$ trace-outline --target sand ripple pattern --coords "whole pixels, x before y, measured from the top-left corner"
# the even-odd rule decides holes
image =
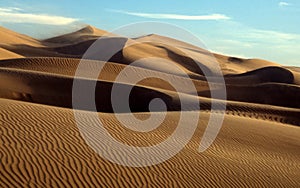
[[[298,136],[300,129],[275,123],[267,123],[263,121],[241,117],[226,116],[224,124],[219,136],[211,148],[203,153],[197,153],[199,139],[203,134],[208,118],[208,114],[202,112],[200,122],[193,138],[180,153],[168,161],[159,165],[141,168],[126,167],[117,165],[104,160],[88,147],[81,136],[75,124],[71,110],[60,108],[1,99],[0,118],[1,147],[0,154],[1,158],[0,187],[100,187],[104,186],[113,187],[139,187],[148,185],[150,187],[238,187],[295,187],[299,186],[298,177],[300,172],[299,157],[300,140]],[[132,145],[154,144],[169,135],[176,126],[174,122],[181,115],[176,112],[170,112],[162,126],[161,130],[139,135],[139,139],[132,139],[138,133],[130,132],[122,127],[111,114],[98,114],[105,123],[107,128],[115,137]],[[144,114],[135,114],[139,117]],[[86,125],[90,124],[87,119]]]

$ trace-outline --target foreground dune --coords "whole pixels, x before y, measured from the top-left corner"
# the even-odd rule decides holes
[[[79,31],[41,41],[8,30],[0,27],[0,157],[0,187],[140,187],[144,186],[155,187],[299,187],[300,163],[300,69],[296,67],[285,67],[269,61],[254,59],[244,59],[211,53],[204,49],[171,38],[155,35],[151,35],[135,38],[127,38],[119,36],[106,36],[99,44],[97,53],[86,55],[86,51],[99,37],[108,33],[88,25]],[[90,129],[94,120],[89,118],[88,113],[97,115],[111,135],[120,142],[130,146],[141,147],[154,146],[169,138],[176,129],[182,113],[193,114],[201,113],[192,138],[179,153],[161,164],[142,167],[131,167],[119,165],[108,160],[91,148],[81,131]],[[224,115],[225,118],[220,132],[210,148],[203,152],[198,152],[200,143],[212,115]],[[151,116],[158,119],[166,113],[166,117],[157,129],[141,133],[128,129],[115,117],[121,115],[129,124],[133,124],[130,112],[138,119],[145,120]],[[89,106],[74,106],[74,84],[77,82],[87,86],[95,84],[95,102],[97,113]],[[130,108],[113,109],[111,96],[115,85],[125,90],[131,89],[128,100]],[[124,161],[136,159],[121,154],[116,156],[112,146],[107,145],[101,152]],[[167,112],[162,109],[155,109],[150,114],[149,105],[156,98],[162,99],[165,104]],[[192,129],[193,119],[184,119],[183,131],[179,132],[178,138],[185,138],[187,132]],[[84,114],[81,128],[75,120],[76,111]],[[122,93],[118,93],[118,105],[126,101]],[[212,93],[226,91],[226,100]],[[92,72],[100,68],[104,68],[96,77],[92,77]],[[164,153],[154,153],[149,157],[154,160]],[[214,62],[220,66],[222,76],[216,71]],[[116,46],[122,48],[111,56],[110,53]],[[140,82],[132,83],[131,78],[143,78]],[[83,64],[80,76],[76,73],[79,66]],[[181,139],[174,139],[175,145],[180,145]],[[123,80],[119,80],[120,73],[125,75]],[[93,143],[104,138],[94,138]],[[167,81],[176,83],[176,88]]]
[[[1,132],[1,187],[36,186],[42,187],[65,186],[96,187],[100,185],[112,187],[120,186],[125,187],[138,187],[146,184],[150,187],[229,187],[244,187],[248,186],[255,187],[295,187],[299,185],[298,178],[299,174],[300,146],[300,128],[278,123],[233,115],[227,115],[220,133],[212,147],[203,153],[198,153],[197,149],[208,119],[209,114],[203,112],[195,134],[192,139],[181,152],[167,162],[155,166],[140,168],[124,167],[105,160],[95,153],[84,141],[75,123],[72,110],[22,102],[1,99],[0,119],[2,123],[0,128]],[[105,114],[99,113],[99,117],[105,122],[108,130],[117,138],[131,145],[155,144],[166,138],[177,125],[173,122],[180,117],[180,113],[174,112],[169,112],[166,119],[159,130],[144,134],[138,134],[124,130],[112,114]],[[187,129],[190,122],[185,122]],[[136,116],[143,116],[142,112]],[[89,125],[88,118],[85,123]],[[111,151],[108,146],[107,151]]]

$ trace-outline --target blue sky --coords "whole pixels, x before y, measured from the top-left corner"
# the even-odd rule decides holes
[[[55,0],[48,1],[34,0],[0,0],[0,25],[39,38],[43,38],[61,34],[65,32],[69,32],[83,27],[86,23],[105,30],[111,31],[121,26],[137,22],[146,21],[159,21],[177,25],[188,30],[200,38],[208,48],[213,51],[225,54],[253,58],[261,58],[287,65],[291,65],[300,66],[300,26],[299,22],[300,18],[300,0],[261,0],[243,1],[229,0],[225,1],[215,0],[192,0],[188,1],[176,0],[153,0],[149,1],[141,0],[134,0],[120,1],[112,0],[108,1],[94,0],[87,1]]]

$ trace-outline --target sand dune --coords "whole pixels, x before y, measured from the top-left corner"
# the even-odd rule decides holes
[[[6,89],[10,91],[9,87],[19,85],[13,92],[26,93],[22,88],[30,86],[31,92],[27,91],[28,96],[35,94],[39,95],[50,94],[57,90],[55,96],[64,95],[67,100],[71,96],[72,90],[72,80],[80,60],[76,59],[58,58],[28,58],[24,59],[20,59],[0,61],[2,75],[7,74],[3,78],[4,82],[14,82],[14,84],[10,84]],[[234,101],[246,102],[251,103],[268,104],[286,107],[296,108],[300,107],[299,99],[300,87],[292,85],[294,81],[293,73],[283,68],[277,67],[268,67],[242,74],[229,75],[224,78],[227,85],[227,96],[229,100]],[[127,74],[138,74],[143,78],[149,78],[138,84],[139,87],[143,87],[158,91],[163,93],[167,91],[172,92],[176,91],[172,86],[153,77],[168,77],[180,85],[178,92],[188,94],[193,92],[184,85],[189,83],[187,78],[168,73],[167,75],[162,67],[163,72],[150,70],[145,68],[137,67],[129,67],[124,65],[109,62],[105,64],[102,72],[99,76],[99,86],[102,81],[113,83],[119,74],[127,67]],[[216,77],[216,82],[212,88],[209,87],[205,80],[192,80],[196,87],[196,91],[200,97],[210,97],[210,89],[216,90],[223,89],[218,83]],[[98,66],[104,65],[104,62],[98,61],[87,61],[86,75],[89,75],[88,71],[92,70]],[[45,83],[43,88],[44,92],[36,94],[41,91],[40,84]],[[45,101],[40,103],[47,104],[47,98],[54,98],[45,96]],[[54,104],[51,102],[52,105],[60,106],[60,103]],[[100,88],[99,95],[103,91]],[[161,68],[158,64],[157,69]],[[96,67],[87,67],[92,65]],[[72,107],[69,103],[68,107]],[[5,88],[5,83],[2,87]],[[128,83],[121,83],[126,85]],[[145,95],[140,93],[141,96]]]
[[[202,113],[196,132],[193,138],[180,153],[168,161],[156,166],[141,168],[124,167],[105,160],[95,153],[84,141],[74,121],[72,110],[1,99],[0,121],[6,123],[0,127],[2,137],[1,148],[1,187],[7,187],[26,186],[31,187],[36,186],[40,187],[61,186],[79,186],[90,187],[102,185],[113,187],[136,187],[144,185],[159,187],[163,186],[172,187],[241,187],[245,186],[258,187],[295,187],[299,185],[297,179],[299,172],[299,154],[300,141],[298,136],[300,130],[296,127],[265,121],[236,116],[227,115],[219,136],[211,148],[203,153],[198,153],[197,148],[208,119],[208,113]],[[170,112],[159,130],[152,133],[138,134],[123,129],[116,120],[113,114],[99,114],[100,118],[107,123],[107,129],[117,138],[131,145],[143,145],[154,144],[164,139],[177,125],[173,123],[179,116],[178,112]],[[140,117],[145,114],[135,114]],[[90,125],[87,119],[86,126]],[[186,122],[187,127],[190,122]],[[107,151],[111,151],[108,146]],[[127,136],[123,135],[125,131]]]
[[[1,56],[0,55],[0,60],[9,59],[20,58],[24,57],[20,55],[15,53],[2,48],[0,48],[0,52]]]
[[[62,44],[72,44],[81,42],[94,39],[94,40],[101,36],[102,36],[108,32],[96,28],[91,26],[86,26],[86,27],[81,29],[78,31],[68,34],[47,39],[42,42],[47,43],[53,43],[61,45]]]
[[[251,85],[259,83],[273,82],[278,83],[293,84],[294,82],[294,76],[292,72],[286,69],[279,67],[275,67],[269,66],[262,68],[258,69],[244,73],[240,74],[225,75],[225,78],[229,81],[226,83],[230,84],[249,85]]]
[[[0,59],[4,59],[15,58],[33,56],[42,56],[39,54],[43,54],[43,53],[39,53],[44,51],[40,48],[42,48],[45,46],[38,40],[25,35],[20,34],[5,28],[1,27],[0,28],[0,48],[1,52],[0,55]],[[44,52],[45,55],[46,53]]]
[[[2,68],[0,71],[2,78],[0,84],[1,88],[5,88],[0,92],[0,96],[6,98],[64,107],[72,108],[72,95],[73,77],[66,75],[62,75],[51,73],[46,73],[35,71],[7,68]],[[256,118],[267,116],[265,119],[273,120],[299,125],[300,111],[288,108],[284,108],[258,105],[264,103],[268,104],[272,101],[273,103],[277,102],[283,106],[292,107],[297,108],[299,104],[292,100],[292,102],[281,100],[276,95],[277,92],[271,91],[270,94],[274,99],[268,102],[263,102],[269,98],[264,96],[263,93],[267,87],[259,86],[255,86],[249,89],[241,87],[235,88],[228,90],[228,96],[229,100],[236,99],[240,96],[239,100],[249,103],[242,103],[227,101],[228,113],[234,113],[236,110],[246,116],[253,117],[248,113],[257,111],[260,115]],[[190,110],[197,109],[196,103],[200,102],[202,110],[210,110],[210,100],[204,97],[186,95],[179,99],[177,94],[174,90],[158,87],[150,86],[138,84],[134,86],[126,83],[119,83],[120,87],[128,88],[133,87],[130,98],[131,110],[135,112],[147,112],[149,103],[153,98],[162,98],[166,104],[168,109],[173,111],[184,110]],[[113,85],[113,81],[102,81],[102,75],[95,88],[96,95],[95,99],[98,111],[105,112],[113,112],[110,100],[110,93]],[[189,104],[189,109],[184,109],[180,107],[180,100]],[[83,85],[89,85],[92,80],[86,79],[81,81]],[[286,95],[291,99],[293,96],[298,97],[297,92],[288,91],[294,95]],[[254,102],[255,101],[260,104],[252,105],[248,102]],[[262,87],[262,90],[257,90],[256,87]],[[151,85],[151,80],[145,83]],[[92,110],[87,108],[81,110]],[[139,73],[143,74],[140,69]],[[129,112],[125,111],[118,111],[121,112]],[[281,113],[285,115],[280,116]],[[253,97],[254,93],[256,97]],[[184,81],[179,79],[179,81]]]
[[[135,38],[128,38],[116,35],[106,36],[107,32],[88,26],[78,31],[41,41],[14,32],[0,27],[0,132],[1,136],[0,149],[0,187],[96,187],[100,186],[115,187],[299,187],[300,161],[300,68],[283,66],[265,60],[240,58],[211,53],[205,49],[174,39],[153,34]],[[84,128],[75,123],[74,111],[86,114],[95,114],[104,122],[104,126],[115,139],[130,146],[145,147],[156,145],[169,138],[176,129],[182,112],[193,114],[200,113],[200,118],[193,137],[178,154],[161,164],[145,167],[127,167],[116,164],[97,154],[84,138],[81,129],[91,129],[93,121],[86,116],[82,119]],[[163,109],[152,109],[155,113],[149,114],[149,105],[153,99],[161,98],[167,107],[166,117],[159,127],[149,132],[141,133],[128,129],[115,116],[120,115],[133,125],[130,112],[140,120],[148,119],[151,115],[158,119],[165,113]],[[210,148],[202,153],[198,152],[200,139],[208,125],[209,119],[213,114],[220,115],[225,114],[225,119],[218,137]],[[73,104],[73,83],[80,83],[83,87],[95,84],[95,104],[98,112],[90,112],[94,109],[87,105],[77,106]],[[111,98],[113,88],[117,86],[125,90],[130,90],[129,101],[130,110],[126,108],[113,109]],[[178,134],[179,138],[184,138],[191,128],[192,119],[185,119],[182,132]],[[213,98],[211,93],[226,90],[227,96],[226,101],[217,97]],[[85,53],[100,36],[104,36],[97,46],[97,51]],[[115,155],[112,145],[107,145],[102,152],[110,155]],[[127,101],[120,91],[115,99],[120,105]],[[135,160],[121,154],[113,157],[123,160]],[[160,157],[163,153],[153,153],[149,157],[154,160]],[[102,72],[94,78],[93,71],[101,68]],[[80,76],[75,77],[79,64],[82,68]],[[220,66],[220,70],[224,77],[220,77],[219,73],[215,67],[216,63]],[[181,144],[181,139],[174,139],[175,146]],[[133,78],[142,80],[136,83],[131,82]],[[122,80],[118,80],[121,73],[125,75]],[[169,81],[176,83],[177,89]],[[98,137],[91,142],[99,142]],[[212,110],[212,104],[217,105]],[[113,49],[120,49],[113,53]]]
[[[300,85],[300,69],[297,67],[284,67],[292,71],[294,75],[294,84],[299,85]]]
[[[35,46],[39,46],[40,44],[41,43],[37,40],[28,36],[20,34],[10,30],[3,27],[0,27],[0,37],[1,35],[0,41],[0,45],[6,44],[4,45],[22,44]]]

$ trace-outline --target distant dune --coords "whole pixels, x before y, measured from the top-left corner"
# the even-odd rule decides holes
[[[88,25],[78,31],[41,41],[0,27],[0,131],[1,135],[0,150],[0,187],[96,187],[100,186],[113,187],[186,187],[299,187],[300,165],[300,68],[283,66],[278,63],[257,59],[246,59],[215,54],[196,46],[170,38],[153,34],[134,38],[130,38],[114,35],[106,36],[107,32]],[[118,165],[103,158],[88,146],[75,122],[72,99],[74,79],[88,86],[95,82],[95,103],[98,115],[112,135],[122,142],[132,146],[146,146],[158,144],[168,138],[176,128],[182,111],[201,114],[195,133],[183,150],[169,160],[158,165],[137,168]],[[110,96],[114,85],[126,89],[132,88],[129,99],[131,112],[140,119],[146,119],[150,116],[149,103],[158,97],[164,101],[167,109],[166,118],[158,129],[145,133],[140,133],[127,129],[116,118],[115,114],[121,114],[131,124],[130,113],[127,108],[114,111]],[[203,153],[198,152],[199,142],[208,124],[210,115],[225,113],[225,119],[219,135],[211,147]],[[86,51],[100,36],[104,36],[98,50],[94,54],[86,56]],[[125,78],[147,78],[135,84],[128,81],[115,81],[123,70],[127,71]],[[212,96],[212,91],[223,91],[227,93],[227,100]],[[74,78],[80,62],[85,64],[83,72],[85,76]],[[102,72],[94,79],[90,77],[91,71],[103,66]],[[221,106],[226,104],[226,111],[222,113],[222,108],[211,109],[212,101]],[[178,90],[164,80],[155,77],[167,78],[178,85]],[[220,66],[225,85],[217,71],[213,62]],[[189,130],[193,120],[187,120],[184,125],[184,130]],[[89,106],[74,110],[90,113]],[[116,46],[121,48],[114,55],[108,56]],[[88,128],[92,120],[86,118],[83,123]],[[164,113],[158,109],[153,115],[158,117]],[[109,145],[105,150],[113,156]],[[194,84],[195,92],[187,84]],[[181,102],[188,104],[184,109]],[[139,63],[132,66],[130,64],[138,61]],[[183,138],[184,131],[178,135]]]
[[[44,40],[44,41],[41,42],[52,43],[56,43],[60,45],[65,44],[75,44],[80,42],[84,42],[84,41],[96,39],[101,36],[102,36],[108,32],[96,28],[91,26],[86,26],[88,27],[83,28],[80,30],[72,33],[59,36]]]

